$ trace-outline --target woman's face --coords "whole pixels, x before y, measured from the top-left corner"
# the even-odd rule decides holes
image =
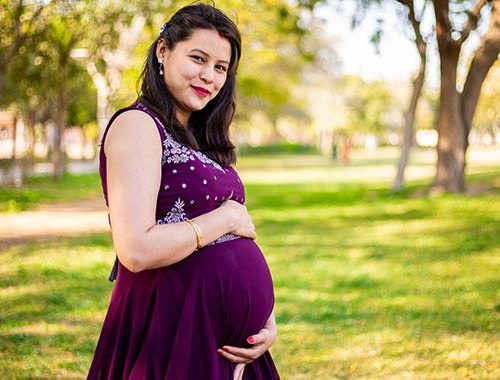
[[[216,30],[196,29],[189,39],[178,42],[173,50],[169,50],[163,40],[159,41],[157,49],[157,58],[163,58],[163,79],[168,89],[174,97],[179,108],[177,117],[182,124],[186,124],[191,112],[200,110],[206,106],[208,102],[216,96],[225,83],[231,55],[231,47],[229,41],[219,35]]]

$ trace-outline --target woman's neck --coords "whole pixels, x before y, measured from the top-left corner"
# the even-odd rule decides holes
[[[187,127],[188,121],[190,116],[190,112],[186,112],[178,109],[176,115],[178,120],[181,124],[183,127]]]

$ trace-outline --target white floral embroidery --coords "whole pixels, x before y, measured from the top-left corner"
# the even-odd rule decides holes
[[[225,170],[216,162],[211,159],[203,153],[201,151],[197,151],[193,150],[193,152],[199,160],[205,163],[211,164],[213,167],[225,173]]]
[[[157,224],[167,224],[180,222],[184,221],[188,219],[184,210],[184,207],[185,203],[179,198],[178,198],[170,212],[168,212],[166,216],[164,218],[157,221]]]
[[[174,163],[183,163],[195,160],[195,156],[202,162],[211,164],[215,168],[225,173],[225,170],[217,163],[204,154],[178,142],[168,133],[166,128],[158,117],[150,112],[147,107],[141,104],[137,104],[137,108],[141,109],[152,116],[161,127],[165,133],[166,137],[165,141],[163,142],[164,150],[162,158],[162,164],[173,162]],[[195,170],[192,166],[190,170]],[[207,167],[204,164],[203,167]]]
[[[212,243],[209,245],[212,245],[216,243],[222,243],[222,242],[234,240],[240,238],[240,236],[232,234],[233,233],[228,233],[224,235],[223,235],[217,239]]]
[[[168,134],[164,142],[163,141],[164,149],[162,161],[162,164],[167,163],[184,163],[190,161],[194,161],[195,159],[194,155],[192,154],[192,150],[188,147],[179,143]]]
[[[216,169],[221,171],[225,173],[225,169],[224,169],[216,162],[211,159],[202,152],[193,149],[176,141],[169,133],[166,133],[166,138],[163,143],[164,149],[162,159],[162,164],[169,163],[184,163],[195,160],[195,157],[204,163],[210,164]],[[189,169],[194,170],[193,165]],[[204,164],[203,167],[207,167]]]

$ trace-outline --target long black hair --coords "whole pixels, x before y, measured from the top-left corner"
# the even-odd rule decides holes
[[[229,138],[229,128],[235,112],[235,93],[237,68],[241,54],[241,36],[235,24],[220,10],[211,5],[201,4],[195,4],[181,8],[164,24],[159,35],[149,48],[147,59],[140,77],[141,85],[137,102],[145,105],[153,111],[164,124],[168,132],[176,140],[196,150],[201,150],[218,163],[228,166],[236,162],[235,147]],[[220,35],[229,41],[231,48],[231,57],[225,83],[217,95],[203,109],[191,113],[187,126],[183,128],[176,115],[177,105],[159,73],[159,66],[156,54],[157,45],[160,39],[165,40],[168,49],[172,50],[178,42],[189,39],[196,29],[216,30]]]

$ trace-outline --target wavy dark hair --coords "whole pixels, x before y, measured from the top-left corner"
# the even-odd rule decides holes
[[[197,150],[201,150],[220,164],[228,166],[236,162],[235,147],[229,137],[229,128],[235,113],[236,101],[235,89],[236,85],[236,74],[241,52],[241,36],[235,24],[220,10],[211,5],[201,4],[194,4],[179,9],[163,26],[159,35],[149,48],[147,59],[140,77],[141,87],[136,102],[143,104],[150,108],[164,124],[167,130],[177,141]],[[187,127],[182,126],[176,115],[177,106],[174,98],[168,89],[159,73],[159,66],[156,54],[157,45],[160,39],[165,40],[168,49],[173,50],[178,42],[189,39],[196,29],[216,30],[220,35],[229,41],[231,48],[231,57],[225,83],[216,96],[203,109],[191,113]]]

